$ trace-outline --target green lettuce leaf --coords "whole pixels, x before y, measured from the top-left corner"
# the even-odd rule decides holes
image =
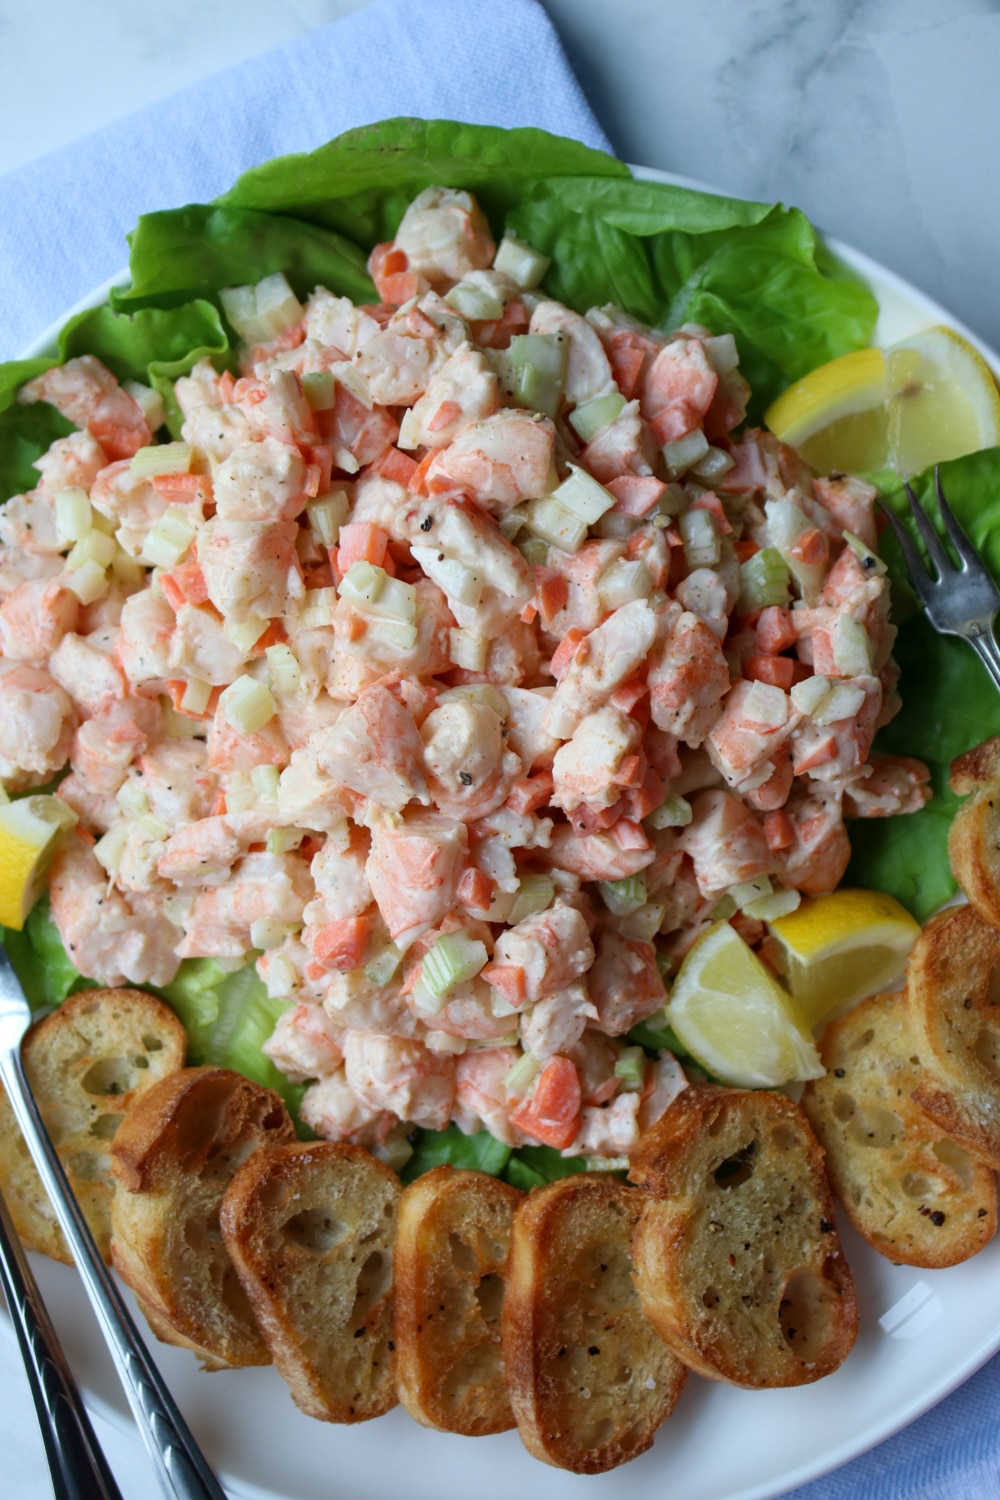
[[[548,1146],[525,1146],[517,1149],[512,1155],[503,1175],[508,1182],[524,1191],[587,1169],[586,1162],[581,1158],[565,1158],[556,1150]]]
[[[83,989],[94,987],[94,982],[81,975],[68,956],[51,915],[49,898],[47,892],[36,903],[29,914],[22,931],[0,928],[0,940],[20,981],[32,1010],[59,1005],[68,995]]]
[[[458,1168],[479,1170],[493,1176],[501,1176],[511,1156],[511,1149],[484,1131],[471,1135],[464,1135],[455,1124],[443,1130],[419,1129],[414,1137],[414,1153],[401,1173],[402,1179],[406,1184],[435,1167],[447,1164]]]
[[[0,364],[0,499],[34,488],[39,476],[33,465],[55,440],[73,431],[73,426],[52,407],[44,403],[21,405],[17,400],[17,393],[22,385],[49,369],[58,361],[54,358],[42,357],[36,359],[11,361]]]

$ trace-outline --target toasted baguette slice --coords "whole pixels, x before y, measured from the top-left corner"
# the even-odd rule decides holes
[[[993,1169],[1000,1169],[1000,1017],[991,992],[992,975],[1000,964],[1000,933],[987,925],[969,905],[945,909],[926,924],[908,959],[905,989],[908,1019],[925,1076],[913,1088],[913,1097],[944,1131],[983,1158]]]
[[[956,813],[949,830],[949,855],[954,875],[970,903],[986,923],[1000,929],[1000,774],[1000,737],[993,737],[953,761],[950,778],[952,790],[967,798]]]
[[[997,1224],[997,1191],[995,1175],[985,1164],[944,1133],[911,1097],[923,1077],[902,994],[886,994],[870,999],[828,1025],[819,1048],[827,1075],[806,1085],[801,1104],[826,1154],[826,1170],[836,1193],[860,1234],[873,1248],[896,1263],[932,1268],[954,1265],[971,1257],[993,1237]]]
[[[277,1367],[298,1406],[309,1415],[330,1422],[354,1423],[377,1417],[396,1404],[392,1334],[393,1251],[400,1186],[395,1174],[361,1147],[347,1144],[294,1142],[254,1155],[237,1173],[224,1199],[221,1215],[223,1237]]]
[[[834,1221],[833,1198],[823,1170],[823,1154],[800,1108],[778,1093],[695,1086],[683,1091],[640,1143],[631,1160],[631,1177],[645,1188],[648,1195],[633,1247],[638,1289],[648,1317],[680,1359],[703,1376],[750,1388],[789,1386],[812,1382],[838,1367],[853,1346],[859,1321],[855,1291]]]
[[[113,1143],[113,1170],[119,1186],[112,1203],[112,1263],[138,1297],[158,1338],[192,1349],[210,1367],[269,1364],[270,1356],[219,1231],[219,1211],[225,1192],[239,1167],[259,1148],[294,1141],[294,1128],[280,1096],[228,1069],[205,1067],[186,1069],[152,1088],[128,1113]]]
[[[524,1193],[484,1173],[441,1166],[424,1174],[405,1189],[401,1199],[396,1238],[394,1335],[399,1399],[411,1416],[427,1426],[474,1437],[504,1431],[515,1425],[505,1382],[501,1343],[501,1320],[505,1271],[511,1224]]]
[[[510,1399],[524,1446],[537,1458],[576,1473],[601,1473],[636,1457],[651,1447],[655,1433],[677,1402],[687,1372],[646,1320],[633,1284],[630,1249],[644,1197],[626,1184],[596,1173],[566,1177],[531,1192],[515,1216],[511,1237],[503,1315],[503,1347]]]
[[[103,1258],[110,1261],[112,1179],[110,1145],[129,1106],[159,1081],[183,1067],[187,1042],[185,1030],[169,1007],[152,995],[131,988],[88,990],[67,999],[56,1011],[30,1028],[21,1047],[26,1074],[46,1125]],[[5,1096],[0,1089],[0,1184],[24,1245],[71,1264],[70,1253]]]

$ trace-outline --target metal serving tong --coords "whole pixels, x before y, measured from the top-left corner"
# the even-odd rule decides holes
[[[225,1500],[224,1494],[150,1356],[117,1287],[101,1257],[46,1130],[23,1069],[19,1044],[32,1019],[29,1007],[6,954],[0,948],[0,1079],[91,1301],[164,1495],[170,1500]],[[63,1392],[52,1387],[53,1405],[50,1422],[49,1390],[45,1396],[46,1423],[55,1430],[45,1436],[51,1464],[52,1442],[60,1449],[79,1442],[81,1449],[52,1473],[83,1475],[89,1467],[90,1488],[65,1489],[56,1493],[82,1499],[107,1495],[110,1500],[121,1500],[102,1460],[90,1425],[61,1421]],[[41,1299],[34,1303],[37,1334],[49,1331],[36,1318]],[[13,1293],[12,1312],[17,1320],[17,1296]]]
[[[996,686],[1000,689],[1000,649],[992,622],[1000,606],[1000,594],[984,562],[949,507],[943,492],[939,471],[935,468],[936,497],[942,521],[959,559],[958,567],[954,564],[931,521],[908,482],[904,486],[911,512],[926,546],[936,577],[926,566],[906,529],[891,510],[879,502],[898,540],[914,588],[931,623],[939,633],[955,635],[965,639],[978,654]]]

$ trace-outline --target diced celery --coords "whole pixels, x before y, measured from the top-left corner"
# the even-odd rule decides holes
[[[544,874],[527,873],[521,877],[518,891],[514,899],[507,921],[513,925],[547,908],[554,898],[555,886],[551,877]]]
[[[336,390],[333,374],[330,370],[305,373],[302,377],[302,387],[311,408],[315,411],[329,411],[335,406]]]
[[[465,1052],[467,1044],[466,1040],[448,1032],[443,1031],[429,1030],[424,1034],[424,1044],[430,1051],[454,1055],[460,1055]]]
[[[828,679],[820,674],[815,674],[793,685],[790,690],[790,696],[794,705],[799,712],[812,717],[819,711],[829,695],[831,685]]]
[[[773,889],[769,876],[761,875],[755,878],[742,882],[729,888],[728,893],[739,910],[743,910],[752,903],[771,895]]]
[[[541,1069],[541,1062],[529,1052],[525,1052],[509,1070],[503,1079],[504,1087],[508,1095],[517,1098],[524,1098]]]
[[[354,366],[349,359],[334,364],[331,369],[337,383],[346,389],[369,410],[373,410],[374,402],[366,379]]]
[[[185,554],[194,538],[195,529],[186,513],[181,507],[170,505],[150,530],[143,544],[141,554],[142,560],[152,565],[169,569],[173,567]]]
[[[368,609],[376,603],[389,576],[383,568],[360,559],[352,564],[342,579],[339,589],[340,597],[348,599],[352,603]]]
[[[616,419],[626,404],[625,398],[616,390],[597,397],[576,407],[569,415],[569,421],[583,443],[587,443],[602,430]]]
[[[584,1165],[584,1169],[589,1172],[628,1172],[630,1165],[630,1160],[628,1156],[603,1157],[599,1156],[586,1156],[582,1158]]]
[[[266,648],[265,655],[273,688],[284,696],[293,697],[299,692],[301,685],[301,674],[299,662],[290,647],[283,643]]]
[[[116,794],[116,802],[128,816],[137,819],[149,811],[150,804],[147,794],[138,780],[126,779]]]
[[[268,627],[269,621],[265,618],[251,613],[244,619],[236,620],[227,617],[223,623],[223,634],[241,652],[248,653]]]
[[[615,1063],[614,1075],[622,1080],[621,1086],[622,1092],[640,1092],[644,1086],[646,1069],[646,1056],[642,1046],[624,1047]]]
[[[212,684],[200,679],[189,679],[186,683],[180,702],[180,708],[192,714],[200,714],[205,712],[212,693]]]
[[[842,674],[852,677],[872,675],[871,640],[863,624],[848,614],[842,614],[835,621],[832,633],[833,656],[835,664]]]
[[[801,894],[797,889],[779,890],[747,904],[743,909],[746,915],[756,920],[770,922],[797,909],[801,902]]]
[[[523,508],[518,506],[507,512],[497,523],[501,534],[509,541],[513,542],[526,523],[526,514]]]
[[[741,564],[741,580],[739,602],[739,609],[744,613],[772,606],[787,606],[790,598],[789,587],[789,570],[779,551],[772,547],[765,547]]]
[[[417,626],[403,621],[383,618],[376,616],[369,616],[366,621],[365,633],[362,639],[362,650],[366,641],[377,642],[404,653],[413,649],[417,639]]]
[[[279,772],[277,767],[273,765],[258,765],[253,768],[250,774],[254,788],[260,797],[269,800],[275,800],[278,794],[279,780]]]
[[[93,514],[89,499],[85,490],[77,486],[58,491],[55,498],[55,514],[57,531],[61,541],[68,543],[80,542],[89,533],[93,526]]]
[[[697,428],[676,440],[663,445],[662,452],[668,475],[671,479],[679,477],[695,464],[709,449],[708,441],[701,429]]]
[[[442,589],[449,598],[471,607],[478,605],[485,585],[485,575],[456,559],[450,558],[435,547],[411,546],[411,553],[425,574]]]
[[[135,381],[128,380],[123,382],[122,388],[136,401],[142,411],[151,432],[155,433],[165,423],[165,411],[163,399],[160,393],[151,387]]]
[[[702,457],[691,468],[691,472],[700,480],[708,484],[713,483],[735,466],[734,461],[730,454],[724,450],[710,446]]]
[[[400,1130],[389,1134],[384,1141],[373,1143],[372,1153],[398,1175],[414,1155],[414,1148],[404,1132]]]
[[[323,547],[333,547],[338,540],[340,527],[346,522],[350,511],[350,499],[343,489],[328,492],[307,505],[306,513],[313,534]]]
[[[294,966],[286,956],[279,954],[270,960],[267,966],[266,984],[268,995],[273,1000],[292,996],[297,986],[297,978]]]
[[[666,913],[666,905],[657,903],[647,903],[628,915],[620,919],[619,930],[624,937],[640,941],[651,941],[658,932]]]
[[[536,536],[570,554],[578,552],[586,539],[587,524],[552,497],[532,499],[526,507],[528,527]]]
[[[742,717],[744,721],[770,729],[779,729],[787,723],[789,715],[788,697],[780,687],[757,680],[752,682],[742,709]]]
[[[267,685],[243,674],[225,689],[220,696],[218,712],[242,737],[252,735],[269,722],[276,712],[276,705]]]
[[[126,591],[133,592],[142,586],[146,579],[146,572],[142,564],[127,553],[116,543],[115,551],[110,566],[115,581]]]
[[[259,918],[250,924],[250,942],[255,949],[263,950],[278,947],[297,930],[290,924],[267,918]]]
[[[248,343],[265,342],[276,337],[300,321],[304,311],[282,272],[266,277],[255,285],[221,289],[219,295],[227,318],[242,339]]]
[[[75,543],[66,560],[66,567],[70,570],[79,568],[89,561],[94,561],[103,569],[110,564],[115,554],[115,543],[113,538],[92,527]]]
[[[283,854],[299,848],[305,836],[304,829],[292,827],[269,829],[266,838],[266,851],[271,854]]]
[[[464,280],[457,283],[445,294],[444,301],[463,318],[472,321],[494,321],[503,317],[504,304],[502,299],[493,288]]]
[[[719,562],[721,554],[719,538],[711,512],[701,509],[689,509],[680,515],[678,523],[687,563],[690,568],[713,567]]]
[[[515,382],[514,395],[519,402],[554,418],[558,413],[564,391],[568,350],[568,341],[563,334],[526,334],[512,337],[509,351],[509,358]]]
[[[364,972],[370,982],[381,987],[389,983],[399,969],[403,955],[391,940],[365,965]]]
[[[112,877],[117,875],[125,845],[129,832],[129,826],[126,820],[113,825],[110,830],[93,845],[94,856],[105,871]]]
[[[570,475],[552,494],[551,499],[562,506],[590,526],[615,505],[615,497],[585,470],[570,463]]]
[[[151,478],[159,475],[182,474],[189,472],[193,455],[192,445],[186,442],[176,441],[170,443],[147,446],[139,449],[132,457],[130,463],[130,472],[134,478]]]
[[[453,664],[465,670],[480,672],[485,667],[489,645],[489,639],[461,628],[451,628],[449,632],[449,655]]]
[[[550,543],[541,536],[532,534],[517,541],[517,547],[524,559],[533,566],[545,566],[548,559]]]
[[[433,997],[440,999],[447,995],[452,989],[477,975],[490,958],[482,940],[470,938],[463,930],[442,935],[423,957],[421,964],[421,981]]]
[[[731,333],[703,339],[703,346],[705,353],[716,372],[720,374],[729,373],[739,365],[739,354],[735,339]]]
[[[710,918],[713,922],[727,919],[736,913],[736,904],[728,893],[722,896],[710,914]]]
[[[169,825],[150,813],[144,813],[137,821],[138,826],[153,840],[164,840],[168,838],[170,833]]]
[[[164,731],[166,738],[173,740],[204,738],[207,729],[204,722],[174,710],[169,698],[163,696],[160,700],[163,716]],[[236,810],[231,804],[227,789],[227,806],[232,810]]]
[[[887,571],[887,564],[859,538],[849,531],[843,530],[843,537],[848,546],[858,559],[868,576],[884,576]]]
[[[550,264],[550,258],[535,249],[529,244],[507,230],[495,255],[493,269],[509,277],[522,290],[532,289],[540,283]]]
[[[672,794],[644,820],[652,828],[658,830],[670,827],[685,827],[689,825],[693,817],[691,805],[684,797]]]
[[[615,610],[627,603],[640,599],[647,599],[653,590],[653,579],[644,561],[619,558],[598,579],[597,592],[602,603],[608,610]]]
[[[92,559],[88,559],[75,569],[66,572],[64,579],[66,587],[72,591],[83,605],[94,603],[108,592],[109,583],[105,570],[99,563]]]
[[[836,681],[831,685],[830,692],[813,715],[814,722],[822,726],[828,725],[854,717],[860,710],[865,700],[865,691],[857,684],[852,682]]]
[[[635,911],[646,903],[647,897],[646,883],[644,874],[641,873],[614,881],[596,881],[603,902],[614,915],[623,916]]]

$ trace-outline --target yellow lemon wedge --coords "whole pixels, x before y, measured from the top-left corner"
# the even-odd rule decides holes
[[[78,821],[71,809],[55,795],[39,794],[0,804],[0,924],[19,931],[43,888],[45,876],[61,832]]]
[[[948,327],[936,326],[914,334],[884,351],[877,349],[857,351],[824,364],[784,391],[765,413],[765,424],[783,441],[796,448],[817,472],[873,470],[888,466],[907,476],[934,464],[1000,443],[1000,392],[988,366],[968,342]]]
[[[797,910],[768,924],[778,947],[778,965],[807,1024],[814,1027],[860,1000],[895,983],[903,973],[907,957],[921,929],[918,923],[891,895],[863,889],[840,889],[828,894],[805,898]]]
[[[813,1042],[793,1000],[727,921],[715,923],[691,948],[678,971],[666,1009],[667,1018],[679,1041],[709,1073],[735,1087],[775,1087],[790,1081],[821,1077],[824,1071]]]

